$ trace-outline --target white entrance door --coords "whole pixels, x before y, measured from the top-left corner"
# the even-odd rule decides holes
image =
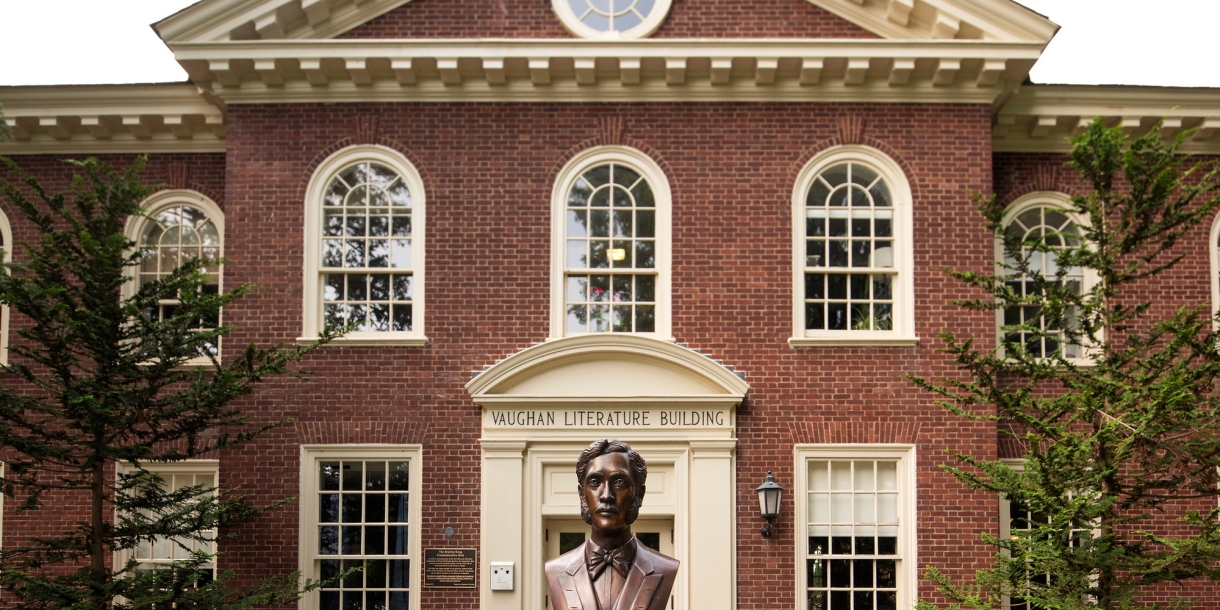
[[[583,544],[588,536],[590,527],[580,519],[549,519],[544,524],[545,550],[545,560],[549,561]],[[641,543],[667,556],[674,557],[674,522],[672,518],[640,518],[632,526],[632,531]],[[554,610],[547,594],[545,598],[546,610]],[[673,609],[673,594],[668,608]]]

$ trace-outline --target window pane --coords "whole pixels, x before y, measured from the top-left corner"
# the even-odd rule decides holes
[[[407,488],[409,484],[409,461],[345,460],[340,464],[329,462],[339,471],[338,482],[342,488],[342,520],[352,525],[319,526],[320,555],[344,555],[352,557],[341,562],[329,560],[318,561],[320,571],[313,577],[332,578],[340,571],[363,566],[363,570],[323,587],[318,601],[334,604],[334,593],[340,593],[342,604],[363,608],[384,608],[391,593],[406,595],[409,584],[408,575],[410,544],[407,520]],[[398,556],[399,560],[389,561],[382,559],[388,555]]]
[[[896,463],[892,461],[870,460],[811,460],[807,461],[810,495],[809,533],[806,549],[805,585],[808,599],[819,605],[828,601],[831,608],[873,608],[896,601],[896,571],[901,558],[877,559],[877,555],[896,555],[897,525],[876,526],[877,508],[883,494],[897,502],[898,494],[874,492],[876,488],[890,485],[889,474],[896,474]],[[826,510],[816,507],[828,504],[832,526],[818,525],[826,519]]]
[[[616,163],[608,163],[588,169],[571,187],[568,194],[565,227],[565,265],[568,270],[602,269],[613,270],[613,275],[587,276],[576,273],[565,278],[565,318],[568,332],[653,332],[655,324],[655,275],[632,272],[638,269],[653,269],[656,264],[654,199],[647,182],[634,170]],[[615,303],[615,307],[606,307],[603,303]]]

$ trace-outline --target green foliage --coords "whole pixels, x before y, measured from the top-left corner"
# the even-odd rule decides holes
[[[1027,449],[1024,470],[959,454],[959,466],[945,468],[970,488],[996,493],[1035,515],[1009,538],[983,537],[998,550],[994,565],[979,572],[971,585],[956,584],[931,567],[926,574],[957,608],[999,608],[1001,594],[1024,599],[1041,608],[1145,608],[1141,595],[1156,585],[1202,578],[1220,582],[1220,511],[1187,512],[1181,506],[1189,500],[1214,508],[1220,495],[1220,413],[1218,336],[1204,305],[1184,306],[1158,319],[1151,303],[1138,300],[1138,290],[1185,256],[1175,245],[1220,207],[1220,174],[1214,164],[1197,163],[1177,153],[1183,137],[1166,145],[1153,131],[1132,141],[1098,120],[1074,140],[1070,164],[1090,186],[1089,194],[1071,199],[1071,211],[1084,221],[1077,235],[1018,235],[1004,231],[1004,209],[992,198],[977,198],[977,205],[1007,253],[994,274],[963,272],[950,274],[984,293],[985,297],[957,304],[975,311],[1012,311],[1018,307],[1038,308],[1021,323],[1004,325],[996,349],[980,349],[972,338],[941,335],[964,377],[954,380],[913,379],[916,384],[938,394],[942,405],[957,415],[977,420],[1002,420],[1001,432],[1013,436]],[[1070,274],[1082,272],[1097,281],[1079,288],[1068,282]],[[1174,519],[1173,535],[1152,525]],[[1040,264],[1049,256],[1056,264]]]
[[[155,572],[139,571],[135,561],[107,568],[110,555],[155,540],[210,549],[207,530],[222,529],[274,507],[249,507],[234,490],[198,485],[170,489],[153,471],[158,466],[195,458],[243,442],[282,422],[253,426],[231,401],[251,393],[257,382],[286,373],[308,350],[280,345],[264,349],[251,344],[220,363],[213,348],[232,328],[224,326],[199,331],[201,320],[219,320],[221,309],[250,291],[245,285],[220,294],[204,290],[204,263],[194,259],[168,275],[123,293],[144,253],[123,233],[128,217],[143,213],[139,205],[153,190],[139,181],[143,158],[121,172],[95,159],[71,162],[78,173],[67,193],[50,193],[9,159],[0,158],[24,187],[0,179],[0,191],[37,232],[37,242],[22,244],[8,273],[0,275],[0,300],[14,311],[15,335],[0,391],[0,443],[7,468],[0,484],[17,512],[41,510],[50,498],[88,498],[90,517],[59,535],[25,540],[0,552],[0,583],[10,607],[24,609],[170,608],[172,604],[189,604],[198,609],[290,602],[300,594],[295,574],[242,591],[228,588],[228,574],[211,579],[212,554],[197,551],[186,561]],[[168,299],[180,303],[166,316],[148,315]],[[106,471],[119,464],[117,476]]]

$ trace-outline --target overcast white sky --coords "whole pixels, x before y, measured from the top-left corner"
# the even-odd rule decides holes
[[[1216,28],[1220,21],[1220,0],[1019,0],[1025,5],[1063,26],[1030,75],[1036,83],[1113,84],[1220,87]],[[183,81],[187,77],[148,25],[192,4],[194,0],[0,0],[0,85],[117,83]]]

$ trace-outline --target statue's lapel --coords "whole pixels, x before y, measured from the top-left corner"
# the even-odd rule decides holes
[[[631,568],[623,587],[623,595],[620,595],[614,610],[647,610],[656,590],[662,579],[662,574],[652,574],[654,569],[652,563],[650,553],[643,550],[643,546],[637,542],[637,552]],[[634,596],[630,593],[634,591]]]
[[[573,558],[565,570],[569,577],[569,581],[565,587],[565,595],[568,590],[574,590],[579,598],[582,607],[586,610],[597,610],[598,606],[591,581],[585,561],[585,552],[573,553]]]

